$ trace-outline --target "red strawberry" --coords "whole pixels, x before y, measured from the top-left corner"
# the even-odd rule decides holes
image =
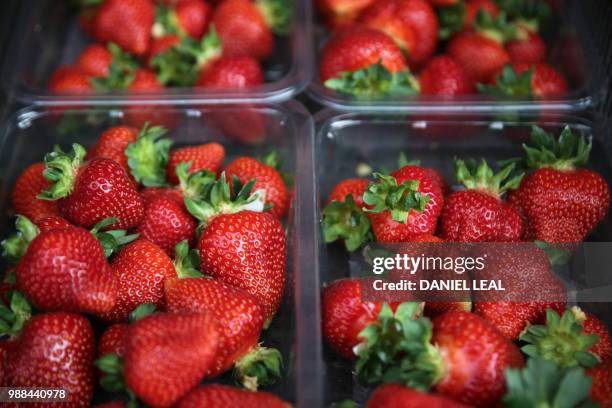
[[[563,130],[558,140],[541,129],[534,127],[532,133],[532,146],[526,146],[528,167],[536,170],[524,177],[514,199],[534,231],[534,239],[550,242],[581,242],[586,236],[607,214],[609,205],[610,193],[607,183],[596,171],[580,168],[587,164],[592,142],[586,142],[584,136],[575,136],[569,128]]]
[[[380,302],[367,302],[362,300],[361,286],[363,282],[358,279],[349,278],[335,281],[323,289],[321,302],[322,312],[321,320],[324,339],[338,354],[347,359],[356,359],[354,349],[362,340],[359,335],[366,326],[377,321],[381,306]]]
[[[600,408],[612,408],[612,362],[606,362],[592,369],[587,372],[592,379],[592,386],[590,391],[590,395],[593,400],[599,404]]]
[[[162,55],[173,48],[181,43],[181,38],[177,35],[164,35],[164,36],[153,39],[147,55],[147,65],[151,68],[155,70],[156,66],[154,62],[155,57]]]
[[[251,180],[255,180],[253,187],[254,192],[260,190],[264,192],[265,201],[266,205],[273,205],[269,212],[280,220],[285,215],[288,205],[288,193],[283,179],[279,172],[273,167],[250,157],[240,157],[226,166],[224,172],[229,183],[235,175],[243,185]]]
[[[497,76],[493,85],[479,85],[479,91],[493,95],[507,95],[515,97],[533,97],[542,99],[560,97],[566,94],[568,89],[566,81],[555,69],[544,63],[539,63],[533,66],[528,64],[518,63],[511,66],[505,66]]]
[[[102,316],[105,320],[115,322],[126,321],[130,313],[138,306],[142,304],[153,304],[160,305],[163,301],[164,281],[169,278],[176,277],[176,272],[172,261],[160,247],[145,239],[138,239],[122,249],[112,261],[111,268],[118,282],[117,301],[112,310]]]
[[[181,313],[179,314],[162,314],[148,316],[130,325],[128,329],[124,372],[126,385],[145,403],[157,407],[170,407],[198,383],[214,362],[218,348],[218,331],[216,322],[211,315],[203,313]]]
[[[332,30],[345,26],[355,22],[362,12],[364,10],[373,3],[373,0],[316,0],[315,3],[317,10],[323,19],[327,27]]]
[[[476,20],[477,16],[480,12],[484,12],[494,18],[499,15],[499,8],[495,2],[491,0],[466,0],[465,7],[463,23],[463,29],[467,29],[471,28]]]
[[[56,202],[38,199],[38,195],[48,188],[50,184],[44,177],[43,174],[45,167],[44,163],[36,163],[27,167],[19,176],[16,181],[11,194],[11,199],[13,207],[16,213],[24,215],[35,223],[42,218],[60,215]]]
[[[455,163],[457,180],[468,189],[452,193],[447,197],[440,219],[440,229],[442,237],[449,241],[466,242],[509,242],[520,241],[523,228],[521,216],[516,209],[502,200],[501,196],[506,190],[518,188],[523,174],[508,179],[514,169],[514,165],[507,166],[495,175],[484,159],[479,164],[472,160],[465,162],[459,159]]]
[[[577,323],[583,326],[583,333],[597,335],[599,339],[588,351],[598,356],[601,361],[607,361],[611,359],[612,355],[612,338],[606,325],[602,321],[592,314],[584,312],[579,307],[575,306],[571,308],[571,310],[575,317]]]
[[[370,182],[366,179],[351,178],[343,180],[336,184],[330,193],[327,200],[327,205],[334,201],[340,202],[344,202],[347,195],[351,195],[356,205],[360,208],[365,207],[362,196]]]
[[[455,59],[463,68],[467,74],[476,82],[486,83],[492,80],[495,74],[499,72],[505,64],[509,62],[509,55],[500,43],[492,39],[476,33],[467,32],[453,38],[448,45],[447,50],[448,55]]]
[[[519,243],[511,245],[492,245],[483,247],[482,253],[487,255],[488,259],[483,270],[472,274],[473,280],[484,279],[499,279],[504,282],[505,294],[479,292],[473,294],[474,302],[474,312],[492,324],[507,337],[513,340],[517,339],[527,326],[541,321],[544,317],[548,308],[559,311],[564,309],[566,296],[565,287],[553,273],[547,254],[533,243]]]
[[[153,71],[146,69],[140,69],[135,72],[135,76],[133,80],[129,85],[127,89],[129,90],[144,91],[152,91],[159,90],[163,89],[163,85],[159,82],[156,75]],[[142,125],[139,126],[133,125],[137,127],[142,127]]]
[[[200,407],[215,408],[239,407],[264,406],[268,408],[291,408],[290,404],[283,401],[274,395],[267,392],[254,392],[217,384],[208,384],[210,385],[200,386],[192,391],[177,404],[177,408],[196,408]]]
[[[261,67],[258,61],[251,57],[246,56],[244,57],[224,57],[215,62],[210,66],[201,71],[196,85],[208,88],[235,89],[243,89],[263,84],[264,78]]]
[[[432,408],[468,408],[463,404],[437,395],[425,393],[409,388],[399,384],[385,384],[378,387],[370,397],[367,404],[367,408],[419,408],[423,407]]]
[[[107,48],[101,44],[91,44],[84,49],[76,61],[75,65],[83,71],[87,75],[91,77],[98,77],[103,78],[108,76],[110,66],[113,60],[113,56]]]
[[[460,65],[450,57],[442,55],[432,59],[427,63],[421,72],[419,77],[420,93],[424,95],[459,95],[470,94],[475,92],[474,84]]]
[[[111,42],[115,43],[125,51],[141,56],[145,54],[148,50],[150,43],[151,30],[154,22],[155,14],[154,6],[151,0],[106,0],[97,8],[93,23],[93,34],[97,41],[103,43]]]
[[[377,180],[370,184],[363,197],[366,204],[371,206],[364,211],[369,213],[373,233],[378,242],[402,242],[418,235],[434,233],[444,200],[439,186],[430,177],[430,171],[419,166],[407,165],[386,176],[381,174],[374,174]],[[391,202],[387,200],[390,194],[401,194],[403,199],[396,202]]]
[[[173,7],[160,7],[157,11],[156,23],[153,27],[153,36],[158,37],[164,36],[169,33],[176,34],[185,35],[197,40],[201,38],[207,30],[210,21],[211,13],[211,8],[204,0],[181,0]]]
[[[526,39],[519,39],[511,41],[506,44],[506,49],[510,57],[510,61],[513,63],[525,63],[531,65],[544,62],[546,60],[547,48],[545,43],[539,35],[533,32],[526,31]]]
[[[280,354],[277,350],[260,347],[258,341],[264,322],[263,310],[258,301],[254,296],[242,290],[219,281],[207,278],[167,279],[165,286],[166,309],[171,312],[208,312],[216,318],[219,323],[219,351],[213,365],[209,369],[205,377],[213,378],[235,365],[236,369],[235,376],[240,381],[248,388],[254,390],[259,386],[271,385],[280,373]]]
[[[242,211],[232,214],[223,214],[214,216],[202,232],[197,247],[200,253],[200,269],[218,280],[243,289],[259,299],[263,307],[266,324],[270,322],[279,307],[282,298],[285,282],[285,260],[286,240],[283,229],[278,219],[269,214],[250,211]]]
[[[191,162],[188,172],[193,173],[202,170],[208,170],[215,173],[219,170],[225,157],[225,149],[218,143],[213,142],[194,146],[189,146],[175,149],[171,151],[167,167],[168,180],[173,184],[179,184],[179,178],[176,172],[177,164]]]
[[[433,54],[437,48],[438,38],[438,22],[435,12],[429,3],[424,0],[383,0],[374,3],[364,11],[359,20],[369,26],[380,29],[394,39],[406,53],[411,67],[418,67],[425,63]]]
[[[69,227],[74,226],[66,220],[60,217],[52,216],[50,217],[46,217],[38,220],[36,224],[39,229],[43,232],[48,231],[54,229]]]
[[[138,138],[139,131],[135,128],[131,127],[118,126],[109,128],[101,134],[96,143],[88,152],[88,158],[105,157],[113,160],[121,165],[129,175],[130,173],[130,169],[128,165],[128,159],[125,153],[127,146],[131,143],[135,142]]]
[[[41,387],[59,389],[64,389],[68,395],[69,403],[59,403],[51,404],[42,402],[30,404],[34,407],[62,406],[71,407],[90,406],[94,385],[93,359],[95,338],[90,324],[85,317],[69,313],[49,313],[35,316],[28,321],[16,341],[12,350],[7,354],[4,366],[5,372],[5,379],[3,386],[12,387]]]
[[[494,29],[496,32],[508,25],[504,19],[502,24],[497,24],[498,18],[500,11],[498,6],[494,0],[449,0],[453,4],[448,4],[438,8],[437,12],[440,24],[439,35],[441,39],[447,39],[458,33],[470,32],[474,28],[481,28]],[[439,0],[443,2],[448,0]]]
[[[48,91],[56,93],[89,93],[93,90],[93,86],[90,82],[86,73],[79,68],[68,66],[62,66],[55,70],[49,80],[47,86]]]
[[[141,190],[141,197],[143,201],[145,208],[150,204],[157,199],[162,197],[173,201],[178,205],[184,206],[183,196],[180,190],[174,188],[154,187],[149,187]]]
[[[282,10],[274,16],[273,7],[285,7],[281,5],[274,6],[271,2],[261,1],[253,2],[249,0],[223,0],[214,11],[212,18],[212,24],[222,41],[223,47],[223,55],[227,57],[239,57],[248,56],[260,60],[264,60],[272,54],[274,46],[274,38],[272,30],[283,31],[288,22],[282,19],[274,20],[282,14]]]
[[[127,340],[127,333],[129,325],[124,323],[118,323],[110,326],[103,332],[99,339],[97,351],[97,356],[100,357],[109,354],[114,354],[121,358],[123,358],[125,354],[125,348]]]
[[[18,287],[34,304],[37,308],[44,310],[56,310],[82,312],[100,314],[110,310],[117,300],[117,282],[106,261],[102,247],[91,232],[75,227],[68,227],[41,232],[29,245],[16,270]]]
[[[137,230],[142,237],[159,246],[164,252],[170,256],[174,256],[174,248],[180,241],[187,240],[191,246],[195,238],[197,223],[195,219],[187,212],[182,202],[178,203],[172,199],[163,196],[152,200],[145,208],[145,215]]]
[[[140,197],[128,175],[120,164],[110,159],[104,158],[95,158],[88,162],[84,163],[85,149],[78,144],[74,144],[72,154],[66,154],[58,148],[45,156],[45,177],[54,184],[38,196],[44,199],[51,200],[58,200],[58,206],[61,214],[68,220],[80,226],[90,228],[102,220],[112,217],[119,219],[114,226],[119,229],[125,229],[138,225],[143,216],[144,208]]]

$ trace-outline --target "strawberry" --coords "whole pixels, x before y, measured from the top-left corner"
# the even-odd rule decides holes
[[[520,63],[504,66],[500,74],[496,76],[494,85],[478,85],[478,91],[496,96],[533,97],[542,99],[560,97],[567,93],[568,87],[564,78],[552,67],[544,63],[539,63],[532,66],[528,64]]]
[[[127,335],[124,372],[126,386],[145,403],[157,407],[170,407],[198,383],[214,362],[218,348],[218,331],[216,322],[211,315],[204,313],[180,313],[178,314],[168,314],[150,315],[130,325]]]
[[[155,70],[156,68],[155,58],[159,56],[164,54],[174,48],[180,46],[181,42],[181,38],[177,35],[165,35],[160,37],[152,39],[151,45],[148,52],[146,61],[148,67]],[[164,80],[159,82],[164,83]]]
[[[429,3],[424,0],[383,0],[374,3],[366,9],[360,17],[360,21],[369,26],[380,29],[394,39],[406,53],[410,66],[414,68],[422,65],[431,58],[437,47],[438,39],[438,22],[435,12]]]
[[[257,191],[262,191],[265,198],[265,204],[271,206],[270,213],[280,220],[285,215],[288,205],[288,193],[283,179],[281,175],[274,167],[250,157],[239,157],[225,167],[224,171],[228,184],[235,176],[243,185],[252,180],[256,180],[253,189]]]
[[[473,294],[474,306],[474,313],[488,321],[507,337],[513,340],[517,339],[529,324],[537,323],[543,319],[548,308],[558,311],[564,309],[566,297],[565,287],[554,274],[547,253],[532,242],[512,245],[500,245],[484,246],[483,251],[488,257],[485,269],[471,274],[473,279],[499,279],[504,282],[505,294],[487,294],[482,292]]]
[[[589,397],[589,391],[592,381],[582,368],[576,367],[569,369],[564,369],[547,360],[530,358],[523,369],[507,369],[506,376],[507,392],[502,401],[504,407],[511,408],[536,407],[550,407],[561,404],[570,407],[588,407],[597,406]]]
[[[110,326],[103,332],[99,338],[97,352],[98,358],[108,354],[114,354],[121,358],[123,358],[125,354],[125,348],[127,340],[127,333],[129,325],[125,323],[118,323]]]
[[[332,30],[348,25],[355,22],[364,10],[374,2],[373,0],[316,0],[315,5],[319,14],[320,14],[327,27]]]
[[[54,229],[69,227],[73,225],[66,220],[60,217],[55,216],[45,217],[46,218],[39,219],[36,225],[42,232],[48,231]]]
[[[260,60],[265,60],[272,54],[274,46],[274,38],[273,33],[284,33],[288,32],[289,15],[284,4],[277,3],[273,0],[259,0],[255,1],[245,0],[223,0],[214,11],[212,18],[212,23],[222,41],[223,55],[227,57],[241,57],[248,56]]]
[[[449,241],[468,242],[512,242],[520,240],[523,228],[521,216],[516,209],[502,200],[501,196],[506,190],[517,189],[524,174],[518,175],[508,179],[514,169],[515,165],[508,165],[495,175],[483,158],[480,164],[473,160],[466,161],[456,159],[455,164],[457,181],[465,186],[467,190],[457,191],[447,197],[440,219],[440,229],[442,237]]]
[[[107,312],[114,307],[117,297],[117,281],[106,261],[103,248],[90,232],[77,227],[68,227],[42,232],[31,241],[16,270],[17,284],[20,289],[34,304],[37,308],[44,310],[58,310],[99,314]]]
[[[38,199],[38,195],[48,188],[50,184],[43,175],[45,168],[45,164],[40,162],[28,166],[19,176],[16,181],[11,194],[11,199],[13,207],[16,213],[21,214],[35,222],[42,218],[60,215],[56,202]]]
[[[143,201],[145,208],[155,200],[158,198],[163,197],[171,200],[179,205],[184,206],[183,196],[180,190],[174,188],[156,187],[149,187],[141,190],[141,197]]]
[[[152,32],[154,37],[162,37],[170,34],[174,34],[182,36],[188,36],[196,40],[200,39],[208,29],[212,11],[210,6],[204,0],[182,0],[173,7],[166,7],[162,6],[157,8],[156,19]]]
[[[113,57],[110,51],[106,47],[101,44],[91,44],[84,49],[76,60],[75,65],[83,71],[87,76],[94,77],[100,77],[102,78],[108,76],[110,66],[112,63]]]
[[[179,184],[179,179],[176,170],[177,164],[191,162],[188,172],[194,173],[200,170],[208,170],[215,173],[219,170],[225,157],[225,149],[218,143],[212,142],[200,145],[190,146],[174,149],[170,154],[167,166],[167,172],[169,181],[173,184]]]
[[[534,357],[540,357],[553,362],[559,366],[564,367],[581,366],[587,368],[591,368],[610,358],[612,347],[610,335],[604,324],[592,315],[587,315],[577,307],[565,311],[561,316],[551,309],[546,311],[546,324],[529,326],[519,339],[528,344],[521,349],[528,355]]]
[[[264,406],[268,408],[291,408],[290,404],[283,401],[274,395],[267,392],[256,392],[248,391],[233,387],[216,384],[208,384],[210,385],[201,386],[193,390],[187,395],[177,404],[177,408],[196,408],[201,407],[214,408],[237,407]]]
[[[127,146],[131,143],[135,142],[138,138],[139,133],[138,129],[132,127],[118,126],[116,127],[112,127],[104,131],[99,137],[96,143],[88,152],[87,157],[90,159],[98,157],[103,157],[111,159],[121,165],[128,174],[130,174],[130,169],[128,165],[128,158],[125,153]]]
[[[192,245],[195,238],[197,223],[193,217],[187,212],[183,204],[166,197],[158,197],[150,202],[145,208],[145,215],[137,230],[142,237],[157,245],[169,256],[174,256],[174,247],[181,241],[186,240]]]
[[[450,57],[442,55],[431,59],[424,67],[421,72],[419,77],[420,93],[424,95],[461,95],[474,93],[475,89],[474,84],[460,65],[455,60]]]
[[[600,408],[612,408],[612,362],[606,362],[587,371],[588,375],[592,378],[592,386],[590,391],[590,395],[593,400],[599,404]]]
[[[581,242],[585,237],[607,214],[609,205],[610,193],[607,183],[596,171],[580,168],[587,164],[592,144],[586,141],[585,136],[575,136],[568,127],[563,130],[558,140],[541,129],[533,127],[531,145],[523,145],[527,154],[526,165],[534,171],[523,178],[515,199],[521,211],[532,226],[534,233],[534,239],[550,242]]]
[[[271,385],[280,374],[280,354],[277,350],[260,347],[258,342],[264,323],[264,313],[256,297],[242,290],[219,281],[207,278],[189,278],[185,279],[168,279],[165,284],[165,293],[166,309],[171,312],[207,312],[214,316],[219,323],[219,351],[214,362],[205,376],[212,379],[235,365],[235,377],[249,389],[256,390],[258,386]]]
[[[499,400],[505,392],[504,369],[523,366],[523,359],[518,348],[490,324],[476,315],[465,311],[450,311],[434,319],[433,323],[425,317],[415,318],[419,305],[411,302],[398,305],[395,314],[386,304],[382,306],[377,322],[370,325],[360,333],[364,340],[356,348],[358,359],[356,368],[358,379],[364,384],[374,384],[381,381],[401,383],[409,387],[424,390],[433,389],[436,393],[462,403],[475,406],[489,406]]]
[[[151,32],[155,16],[154,6],[151,0],[104,0],[101,5],[97,8],[93,22],[93,35],[98,42],[104,43],[111,42],[115,43],[124,50],[139,56],[145,55],[149,48]]]
[[[92,398],[94,385],[93,359],[95,338],[90,324],[86,318],[72,313],[59,312],[36,315],[27,322],[12,348],[7,355],[4,363],[5,377],[3,386],[12,387],[42,387],[66,390],[69,403],[33,403],[33,407],[61,406],[72,407],[89,406]]]
[[[531,65],[545,62],[546,59],[547,49],[546,45],[542,38],[537,34],[532,32],[526,32],[526,38],[511,41],[506,44],[506,49],[510,57],[511,63],[523,63]]]
[[[327,199],[327,205],[334,201],[340,202],[344,202],[347,195],[351,195],[354,202],[360,209],[365,207],[362,196],[369,184],[367,179],[352,178],[343,180],[334,186]]]
[[[76,93],[85,94],[90,93],[94,89],[86,73],[79,68],[71,66],[61,66],[54,71],[47,84],[47,90],[54,93]]]
[[[195,85],[207,88],[230,89],[243,89],[263,84],[264,78],[260,63],[252,57],[245,56],[243,57],[223,57],[202,70]]]
[[[158,305],[163,302],[164,281],[177,275],[171,259],[160,247],[145,239],[138,239],[122,249],[112,261],[111,268],[118,282],[117,301],[112,310],[102,316],[104,320],[114,322],[126,321],[131,311],[141,304],[153,304]]]
[[[406,165],[387,176],[379,173],[374,174],[376,180],[370,184],[363,196],[364,201],[369,207],[364,210],[369,216],[375,239],[380,242],[404,242],[417,235],[434,233],[438,218],[441,212],[444,200],[439,185],[430,178],[430,171],[418,166]]]
[[[424,393],[404,386],[399,384],[385,384],[378,387],[370,397],[367,404],[367,408],[419,408],[423,407],[434,408],[467,408],[467,405],[433,394]]]
[[[488,83],[495,76],[510,59],[508,54],[501,43],[478,33],[466,32],[451,39],[447,47],[447,54],[456,60],[463,68],[469,77],[476,82]]]
[[[500,11],[495,1],[489,0],[458,0],[437,10],[440,23],[440,29],[439,34],[441,39],[447,39],[460,32],[468,31],[473,28],[475,22],[479,14],[486,14],[489,18],[494,19],[498,17]]]
[[[366,326],[377,321],[377,317],[381,308],[381,302],[367,302],[362,300],[362,281],[352,278],[336,280],[323,289],[321,301],[321,316],[323,336],[327,344],[333,348],[336,353],[347,359],[355,359],[354,347],[361,342],[360,334]]]
[[[38,225],[34,224],[31,220],[26,217],[21,215],[17,215],[15,223],[16,232],[11,236],[0,243],[2,247],[2,257],[11,265],[17,265],[19,261],[23,256],[32,240],[43,231],[48,231],[54,229],[73,226],[61,217],[48,217],[42,218],[38,221]]]
[[[396,95],[408,95],[416,93],[416,80],[408,71],[406,61],[400,48],[391,38],[381,31],[362,25],[354,25],[340,30],[332,35],[323,48],[319,64],[319,74],[320,78],[328,88],[351,95],[362,97],[368,97],[387,94]]]
[[[57,201],[60,212],[66,219],[77,225],[90,228],[103,219],[114,217],[119,221],[114,225],[120,229],[126,229],[138,225],[143,216],[144,208],[140,197],[128,175],[120,164],[110,159],[104,158],[95,158],[83,164],[86,149],[75,143],[70,154],[65,153],[58,147],[51,153],[45,155],[45,178],[54,184],[40,194],[39,198]]]

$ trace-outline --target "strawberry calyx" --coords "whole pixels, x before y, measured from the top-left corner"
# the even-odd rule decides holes
[[[175,247],[175,255],[174,264],[177,275],[179,279],[192,278],[199,278],[204,276],[198,269],[200,259],[198,251],[194,249],[190,249],[187,240],[179,242]]]
[[[89,78],[89,81],[95,89],[101,91],[117,89],[127,89],[128,87],[133,81],[135,77],[135,73],[139,66],[138,62],[128,53],[123,51],[119,46],[113,43],[108,43],[107,48],[112,56],[112,61],[109,67],[109,71],[107,76],[103,78],[93,77]]]
[[[440,39],[447,39],[459,32],[463,29],[466,12],[466,8],[465,1],[461,0],[454,5],[436,8],[437,16],[438,14],[439,28],[438,35]]]
[[[44,158],[45,168],[43,172],[43,177],[51,183],[50,187],[39,194],[36,198],[53,201],[69,196],[73,190],[79,169],[84,161],[86,154],[85,148],[79,144],[73,143],[71,153],[65,153],[57,144],[52,152],[46,154]]]
[[[166,51],[155,56],[151,61],[151,66],[156,69],[158,81],[164,85],[189,87],[195,85],[200,73],[207,65],[221,57],[222,51],[222,43],[220,38],[212,26],[208,33],[200,40],[195,40],[187,36],[182,38],[178,44],[171,47]]]
[[[420,391],[427,391],[443,377],[445,369],[440,351],[431,343],[432,333],[432,323],[427,317],[417,317],[422,306],[419,302],[406,302],[399,305],[394,313],[388,304],[383,304],[378,316],[378,321],[367,326],[358,335],[364,340],[355,347],[354,351],[358,358],[356,369],[358,380],[365,385],[373,385],[381,382],[388,383],[400,383]]]
[[[16,290],[9,291],[8,298],[9,304],[8,306],[1,302],[0,303],[0,336],[6,335],[12,338],[17,337],[21,331],[24,325],[30,318],[32,314],[32,308],[30,304],[22,293]]]
[[[0,244],[2,247],[2,256],[10,265],[16,265],[27,250],[29,244],[40,232],[39,228],[30,220],[26,217],[22,215],[17,215],[15,223],[16,231],[12,236],[4,240]]]
[[[503,406],[509,408],[538,407],[593,407],[597,406],[589,397],[592,380],[581,367],[564,368],[544,359],[538,358],[528,358],[525,368],[509,368],[505,369],[506,393],[503,399]]]
[[[511,18],[516,21],[518,26],[533,32],[538,32],[541,26],[548,21],[551,15],[551,11],[549,6],[546,2],[529,0],[496,0],[498,6]]]
[[[291,22],[293,15],[293,3],[289,0],[256,0],[255,4],[263,16],[268,27],[277,35],[286,35],[290,32],[291,26]]]
[[[391,72],[380,61],[367,67],[349,72],[341,72],[337,77],[326,80],[324,84],[327,88],[334,90],[338,92],[358,98],[369,99],[385,97],[399,97],[419,94],[420,88],[418,81],[411,72],[407,69],[396,72]]]
[[[282,355],[276,348],[267,348],[259,345],[250,352],[239,359],[234,366],[234,375],[238,382],[251,391],[257,391],[259,386],[267,386],[275,383],[277,379],[281,377]]]
[[[137,182],[146,187],[164,187],[168,186],[166,170],[169,158],[169,153],[173,140],[161,137],[166,134],[166,129],[160,126],[149,127],[147,122],[141,130],[136,141],[129,144],[125,150],[131,174]]]
[[[171,34],[175,34],[181,36],[185,36],[186,34],[179,24],[174,8],[165,5],[157,4],[155,10],[155,21],[151,30],[151,35],[155,38],[160,38]]]
[[[262,212],[270,208],[265,203],[265,190],[260,189],[252,192],[253,187],[257,181],[254,179],[243,185],[236,176],[232,176],[232,187],[229,183],[226,178],[224,171],[219,178],[219,179],[206,185],[204,193],[196,199],[191,198],[186,196],[184,199],[187,210],[196,218],[201,221],[201,226],[206,226],[212,217],[222,214],[231,214],[246,210],[260,212]]]
[[[533,147],[523,143],[523,147],[526,153],[526,159],[525,163],[528,168],[536,169],[543,168],[552,168],[558,170],[567,172],[572,171],[587,164],[592,147],[592,140],[587,141],[585,137],[574,135],[569,126],[564,127],[557,141],[551,134],[536,126],[532,126],[531,141]]]
[[[495,83],[490,85],[486,84],[478,83],[477,88],[480,93],[496,96],[503,96],[522,97],[529,98],[533,97],[533,92],[532,81],[535,70],[533,67],[519,74],[510,64],[503,66],[502,72],[495,77]]]
[[[518,339],[522,341],[528,343],[520,349],[527,355],[533,357],[540,357],[553,362],[562,367],[574,367],[578,366],[590,368],[599,363],[599,358],[594,354],[586,351],[600,340],[598,335],[583,333],[583,327],[577,320],[572,310],[566,310],[561,317],[553,309],[546,309],[546,325],[534,325],[528,326]]]
[[[129,323],[133,323],[138,321],[152,314],[156,311],[156,305],[151,303],[146,303],[138,306],[129,314],[128,321]]]
[[[489,13],[483,9],[479,9],[477,13],[473,25],[476,32],[481,35],[499,43],[502,44],[512,40],[519,39],[520,32],[517,28],[516,24],[509,22],[507,14],[502,10],[495,18]]]
[[[515,163],[511,163],[495,174],[484,158],[481,160],[479,165],[474,159],[465,160],[455,160],[455,176],[457,181],[462,184],[469,190],[474,190],[488,194],[498,198],[507,191],[518,188],[525,173],[521,173],[510,178],[515,168]]]
[[[126,230],[109,230],[101,231],[104,229],[118,222],[118,218],[111,217],[102,220],[96,224],[94,226],[90,231],[100,243],[104,251],[105,257],[109,258],[120,249],[124,246],[138,238],[140,234],[128,234]]]
[[[393,220],[403,224],[407,222],[408,216],[410,211],[414,211],[423,212],[430,198],[426,195],[421,194],[418,190],[420,182],[417,180],[407,180],[398,185],[395,177],[378,173],[373,173],[375,181],[369,184],[363,195],[364,202],[370,207],[363,210],[368,213],[380,213],[384,211],[390,211]]]
[[[326,243],[330,243],[342,239],[347,250],[351,252],[355,251],[365,243],[373,240],[370,221],[366,215],[356,204],[351,194],[347,194],[343,202],[333,201],[326,206],[323,210],[323,218],[322,222],[324,238]]]
[[[189,173],[189,169],[193,162],[182,162],[177,165],[175,169],[179,182],[179,187],[184,197],[188,197],[191,199],[196,199],[204,195],[206,186],[216,180],[216,174],[208,170],[204,169],[193,173]]]

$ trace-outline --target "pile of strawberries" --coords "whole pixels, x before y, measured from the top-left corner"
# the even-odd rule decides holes
[[[565,288],[551,267],[550,249],[570,251],[587,237],[609,212],[610,187],[600,174],[587,168],[592,142],[566,128],[557,137],[534,126],[530,142],[524,143],[525,157],[503,162],[497,174],[484,161],[456,160],[456,180],[464,187],[453,191],[439,172],[402,158],[398,169],[389,173],[373,173],[373,179],[352,178],[341,181],[333,188],[323,212],[322,226],[326,242],[341,241],[350,252],[369,242],[459,243],[522,243],[513,245],[498,245],[479,278],[502,279],[510,285],[506,289],[521,301],[492,301],[475,291],[467,301],[384,303],[363,298],[369,278],[346,278],[329,283],[322,291],[322,326],[325,341],[341,357],[354,361],[358,382],[368,386],[379,386],[370,397],[367,407],[480,407],[593,406],[593,400],[605,407],[612,407],[612,340],[607,328],[597,317],[565,302]],[[557,298],[545,299],[536,296],[545,293],[559,293]]]
[[[264,78],[261,63],[266,61],[274,51],[275,35],[287,35],[291,8],[281,0],[227,0],[207,2],[202,0],[100,0],[86,2],[79,19],[82,29],[96,42],[86,47],[72,65],[58,67],[49,80],[47,89],[52,92],[86,94],[98,91],[118,90],[137,91],[157,91],[169,86],[227,89],[242,89],[263,84]]]
[[[539,32],[550,16],[550,8],[545,1],[531,0],[316,0],[319,14],[331,33],[320,52],[319,65],[319,77],[326,87],[346,95],[362,99],[399,98],[412,95],[443,96],[469,95],[478,92],[498,97],[526,99],[559,99],[567,93],[568,87],[564,76],[547,63],[548,48]]]
[[[288,211],[290,196],[274,153],[261,160],[242,156],[224,165],[226,149],[216,142],[193,146],[173,147],[163,128],[146,126],[141,129],[115,126],[104,131],[88,150],[76,143],[68,153],[58,147],[44,157],[44,161],[30,165],[19,176],[12,191],[17,233],[3,241],[3,255],[9,265],[0,288],[0,385],[4,387],[46,387],[66,390],[69,403],[56,406],[88,407],[98,386],[114,394],[117,400],[105,407],[135,406],[137,400],[154,407],[291,406],[270,393],[256,391],[258,387],[272,384],[282,373],[281,352],[260,344],[260,335],[271,323],[281,304],[285,287],[286,237],[281,221]],[[217,384],[197,385],[204,379],[212,380],[230,369],[244,389]]]

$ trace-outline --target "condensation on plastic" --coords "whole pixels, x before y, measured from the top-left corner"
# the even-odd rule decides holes
[[[25,105],[34,104],[44,105],[61,104],[82,106],[88,104],[123,105],[128,104],[155,104],[161,101],[170,101],[175,104],[210,103],[220,104],[242,102],[254,102],[265,103],[286,101],[301,91],[310,81],[312,70],[312,31],[311,2],[306,0],[295,0],[291,33],[286,37],[275,37],[275,49],[273,54],[263,65],[266,84],[246,90],[204,90],[200,88],[167,88],[160,92],[133,92],[119,91],[99,92],[89,95],[70,95],[51,93],[46,90],[46,84],[53,71],[60,65],[73,63],[83,48],[93,41],[80,29],[76,12],[68,6],[70,2],[51,0],[23,0],[17,17],[18,21],[11,35],[11,43],[2,68],[2,85],[8,93]]]
[[[365,112],[369,111],[396,112],[495,112],[538,111],[542,110],[558,112],[563,111],[575,111],[594,106],[605,96],[610,79],[610,73],[606,72],[603,54],[607,51],[595,45],[599,42],[593,40],[606,32],[595,32],[591,30],[583,9],[584,2],[577,0],[564,0],[557,2],[560,8],[552,13],[560,20],[542,35],[549,46],[549,57],[548,62],[561,71],[568,81],[569,91],[565,97],[543,101],[509,97],[496,99],[479,94],[451,97],[429,96],[424,95],[396,98],[381,98],[377,100],[357,100],[353,97],[340,94],[325,87],[318,76],[318,68],[307,91],[312,98],[323,105],[340,111]],[[316,26],[317,47],[315,61],[318,62],[320,51],[328,35],[322,26]]]
[[[181,109],[158,109],[157,113],[167,120],[170,116],[176,125],[168,134],[178,146],[218,141],[226,148],[226,164],[242,154],[261,158],[272,149],[278,152],[283,170],[295,176],[295,196],[285,224],[288,238],[287,261],[287,280],[284,301],[270,328],[264,332],[262,338],[264,345],[281,349],[284,362],[283,377],[275,386],[263,388],[301,407],[317,407],[320,393],[316,391],[321,372],[311,361],[320,361],[320,350],[317,346],[318,322],[315,308],[318,289],[315,271],[312,267],[314,224],[305,222],[304,218],[309,219],[314,207],[312,175],[312,143],[314,130],[311,117],[302,105],[294,101],[279,105],[259,105],[250,107],[250,112],[261,116],[266,122],[262,139],[249,143],[229,137],[223,130],[211,125],[209,117],[224,125],[224,119],[238,121],[245,108],[222,106],[191,106]],[[14,216],[10,207],[10,193],[15,180],[23,169],[35,162],[41,161],[45,153],[51,151],[56,144],[67,150],[74,141],[90,147],[102,131],[110,126],[121,124],[128,112],[108,109],[62,111],[40,108],[22,110],[7,121],[0,136],[0,238],[4,238],[14,230]],[[231,374],[225,374],[220,381],[233,385]],[[106,395],[96,395],[96,402],[105,400]],[[4,271],[6,266],[0,260],[0,271]],[[62,120],[67,114],[69,123]]]
[[[341,244],[325,244],[320,224],[322,209],[333,186],[343,179],[357,176],[357,167],[363,168],[365,163],[374,170],[395,168],[400,150],[408,160],[419,159],[422,165],[439,169],[449,182],[453,182],[453,158],[486,158],[491,165],[496,161],[522,155],[521,143],[529,137],[531,125],[536,124],[552,132],[558,132],[567,124],[576,132],[586,135],[593,135],[593,148],[589,165],[612,183],[612,156],[609,144],[610,128],[599,119],[564,118],[560,123],[555,117],[533,118],[531,122],[510,122],[484,116],[467,118],[447,116],[439,119],[418,119],[417,115],[341,113],[333,110],[324,110],[315,115],[314,171],[316,206],[310,221],[316,225],[315,241],[316,257],[312,259],[313,267],[319,274],[317,280],[322,286],[335,280],[351,276],[351,268],[355,269],[356,265]],[[331,403],[351,399],[359,403],[366,401],[372,389],[358,385],[353,372],[353,364],[336,355],[320,338],[318,346],[323,348],[323,362],[314,362],[321,365],[324,375],[323,401],[325,407]],[[612,215],[608,215],[590,236],[589,241],[612,242]],[[612,303],[579,304],[595,313],[612,327]],[[567,280],[576,281],[580,278],[572,275],[570,269]],[[571,302],[572,287],[568,287],[568,298]],[[320,311],[320,303],[314,309]]]

